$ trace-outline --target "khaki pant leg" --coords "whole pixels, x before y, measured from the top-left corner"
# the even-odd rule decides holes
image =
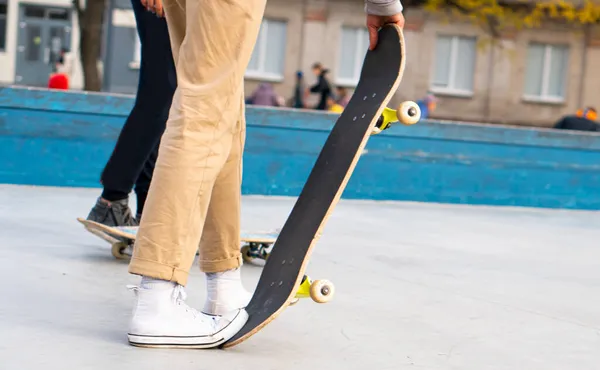
[[[240,106],[243,96],[243,77],[258,35],[266,0],[188,0],[185,5],[185,33],[176,58],[178,86],[174,96],[166,129],[161,141],[158,157],[129,269],[130,273],[174,281],[185,286],[206,221],[214,185],[218,178],[228,178],[227,173],[236,161],[231,159],[231,149],[237,150],[234,140],[238,135],[242,112]],[[239,251],[232,253],[233,246],[216,245],[202,244],[201,256],[205,256],[210,247],[209,259],[219,261],[219,267],[239,266]],[[239,224],[236,235],[239,241]],[[215,230],[209,223],[209,230]],[[167,14],[172,8],[170,3]],[[226,173],[221,176],[223,168]]]
[[[239,103],[240,117],[233,140],[229,157],[218,177],[214,186],[200,245],[199,265],[202,272],[216,272],[239,267],[241,263],[240,242],[241,196],[242,170],[242,160],[245,141],[245,132],[244,101],[243,94]]]
[[[179,55],[179,51],[184,39],[186,31],[186,13],[185,0],[163,0],[163,8],[167,22],[173,58],[175,65],[177,65]]]

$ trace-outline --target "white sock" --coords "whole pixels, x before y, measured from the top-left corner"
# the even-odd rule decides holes
[[[227,270],[222,272],[212,273],[206,273],[208,299],[213,300],[218,300],[218,293],[222,294],[229,291],[233,288],[238,290],[241,286],[241,271],[240,267],[235,269]]]
[[[232,310],[245,307],[251,298],[252,295],[244,288],[241,279],[241,268],[237,268],[221,272],[206,274],[207,286],[207,297],[203,312],[212,315],[222,315]]]
[[[142,276],[140,287],[143,289],[156,289],[160,290],[173,289],[177,284],[174,282],[158,279],[145,276]]]

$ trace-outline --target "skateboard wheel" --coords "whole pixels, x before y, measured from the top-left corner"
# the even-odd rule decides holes
[[[241,249],[241,251],[242,257],[245,262],[252,262],[253,258],[249,255],[250,248],[249,245],[244,245]]]
[[[132,256],[127,253],[125,253],[127,249],[129,246],[129,244],[124,242],[117,242],[112,245],[111,252],[114,257],[118,259],[130,259],[131,257]]]
[[[335,290],[333,285],[330,281],[326,280],[315,280],[310,287],[310,294],[311,298],[314,302],[321,303],[326,303],[330,301],[333,297]]]
[[[420,120],[421,114],[419,106],[415,103],[411,101],[404,101],[398,106],[397,111],[397,117],[400,122],[405,125],[412,125],[416,123]]]

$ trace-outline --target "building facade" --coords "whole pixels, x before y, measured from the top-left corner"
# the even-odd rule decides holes
[[[479,28],[471,24],[447,21],[415,9],[408,9],[405,31],[407,55],[406,67],[402,83],[391,104],[396,104],[404,100],[418,100],[431,91],[438,97],[437,107],[430,117],[441,119],[541,126],[550,126],[563,115],[575,112],[578,108],[597,105],[600,92],[596,85],[600,78],[600,71],[595,67],[600,61],[600,32],[594,28],[575,30],[548,24],[542,29],[506,32],[496,44],[489,44],[487,35]],[[315,62],[320,62],[330,70],[330,79],[333,84],[347,87],[351,91],[357,82],[368,41],[362,0],[269,0],[255,50],[246,73],[246,94],[250,94],[262,82],[272,83],[276,91],[287,100],[293,96],[297,70],[303,72],[308,86],[316,81],[309,68]],[[34,1],[0,0],[0,27],[4,27],[0,47],[0,82],[31,85],[47,80],[47,64],[59,42],[77,52],[78,29],[76,17],[71,9],[71,0],[40,0]],[[101,65],[105,91],[130,94],[136,91],[140,55],[134,17],[129,0],[110,0],[106,21],[103,53]],[[72,84],[73,89],[82,88],[81,67],[76,63]],[[308,104],[315,104],[317,98],[313,95]]]
[[[62,48],[77,48],[79,35],[77,18],[72,10],[72,0],[0,0],[0,67],[0,84],[16,84],[34,86],[47,86],[49,75],[52,71],[53,63],[58,57]],[[82,82],[81,71],[79,63],[75,63],[73,71],[72,86],[76,88],[81,88]]]

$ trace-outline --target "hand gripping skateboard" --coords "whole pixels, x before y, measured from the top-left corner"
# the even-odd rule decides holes
[[[370,136],[379,133],[395,121],[395,115],[402,124],[415,124],[420,118],[419,106],[412,102],[402,103],[396,112],[385,107],[399,86],[403,75],[405,63],[404,40],[402,31],[397,25],[387,25],[379,31],[378,45],[374,51],[367,51],[358,85],[349,103],[341,114],[329,135],[301,192],[268,257],[256,289],[246,309],[249,319],[239,332],[221,346],[225,348],[232,347],[251,337],[279,315],[285,308],[296,300],[298,292],[307,285],[307,278],[304,274],[314,246],[321,235],[324,225],[338,201]],[[326,283],[313,284],[310,290],[326,298],[333,293],[331,284]]]

